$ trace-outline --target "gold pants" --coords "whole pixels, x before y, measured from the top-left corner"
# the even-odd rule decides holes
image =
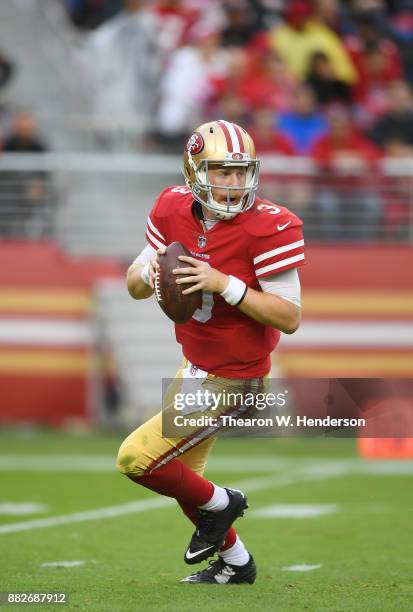
[[[199,475],[203,475],[209,454],[215,442],[217,430],[210,432],[206,427],[200,427],[184,438],[174,437],[162,437],[162,422],[163,412],[161,411],[130,434],[123,442],[120,447],[117,459],[117,468],[121,473],[131,476],[141,476],[149,473],[172,459],[177,458]],[[235,393],[257,392],[263,390],[264,379],[228,379],[205,373],[205,378],[198,380],[197,384],[200,389],[208,389],[216,392],[225,391]],[[167,391],[164,403],[165,410],[170,406],[175,394],[182,391],[186,380],[182,375],[189,365],[185,358],[181,366]],[[213,411],[209,410],[196,411],[191,417],[214,415],[215,418],[224,413],[230,413],[236,416],[239,406],[234,402],[230,406],[224,402]]]

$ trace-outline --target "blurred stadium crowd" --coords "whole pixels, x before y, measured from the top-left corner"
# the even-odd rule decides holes
[[[286,175],[277,184],[263,173],[263,196],[284,199],[306,219],[307,212],[318,215],[312,238],[346,239],[403,238],[410,236],[412,183],[410,177],[393,177],[381,172],[383,157],[402,161],[413,157],[413,0],[354,0],[350,2],[335,0],[250,0],[62,0],[75,37],[77,64],[87,86],[91,116],[106,121],[118,121],[141,133],[135,149],[143,152],[179,153],[193,126],[214,118],[223,118],[244,125],[254,137],[259,154],[312,159],[318,176],[295,178],[293,186]],[[8,122],[10,134],[3,134],[2,151],[44,151],[47,147],[36,133],[34,122],[27,113],[19,114]],[[13,60],[3,55],[0,59],[0,88],[6,88],[14,73]],[[356,211],[360,216],[360,235],[353,228],[346,233],[346,216],[353,218]]]
[[[413,117],[410,85],[413,81],[413,3],[408,1],[388,2],[369,0],[342,2],[335,0],[294,0],[287,2],[279,0],[63,0],[76,27],[92,29],[85,37],[85,44],[98,88],[96,112],[140,114],[151,119],[151,127],[160,134],[163,148],[166,140],[180,149],[183,140],[194,125],[212,117],[220,116],[247,126],[253,131],[261,151],[325,157],[332,146],[327,134],[336,127],[338,119],[347,121],[346,132],[352,139],[351,146],[367,163],[382,152],[397,155],[410,154],[413,146]]]

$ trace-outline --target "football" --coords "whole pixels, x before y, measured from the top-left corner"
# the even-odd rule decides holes
[[[180,324],[187,322],[192,316],[197,308],[201,307],[202,297],[202,293],[200,290],[188,295],[183,295],[182,291],[192,286],[191,284],[178,285],[176,282],[177,276],[172,273],[173,269],[190,266],[190,264],[183,262],[178,259],[179,255],[192,256],[186,247],[179,242],[173,242],[168,246],[165,254],[159,257],[159,262],[160,266],[155,279],[155,296],[158,303],[166,315],[174,322]]]

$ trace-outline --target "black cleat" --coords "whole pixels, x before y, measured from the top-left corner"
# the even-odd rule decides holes
[[[239,584],[243,583],[254,584],[257,572],[255,563],[251,554],[248,563],[242,566],[237,566],[228,564],[220,557],[215,561],[211,561],[209,565],[206,569],[197,572],[181,580],[182,583],[209,584]]]
[[[214,512],[199,509],[199,518],[196,530],[192,536],[190,543],[185,553],[184,559],[187,564],[196,564],[214,555],[222,545],[225,539],[226,535],[232,524],[236,519],[244,514],[244,510],[248,508],[247,499],[245,495],[240,491],[232,489],[226,488],[229,498],[229,502],[226,508],[222,511]]]

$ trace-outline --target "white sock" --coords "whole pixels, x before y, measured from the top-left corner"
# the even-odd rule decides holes
[[[238,536],[233,546],[226,550],[219,552],[219,556],[228,564],[241,566],[247,564],[250,556],[243,543]]]
[[[216,485],[212,483],[214,487],[214,492],[210,500],[205,504],[198,508],[209,511],[216,512],[220,511],[226,508],[229,502],[228,492],[223,488]]]

